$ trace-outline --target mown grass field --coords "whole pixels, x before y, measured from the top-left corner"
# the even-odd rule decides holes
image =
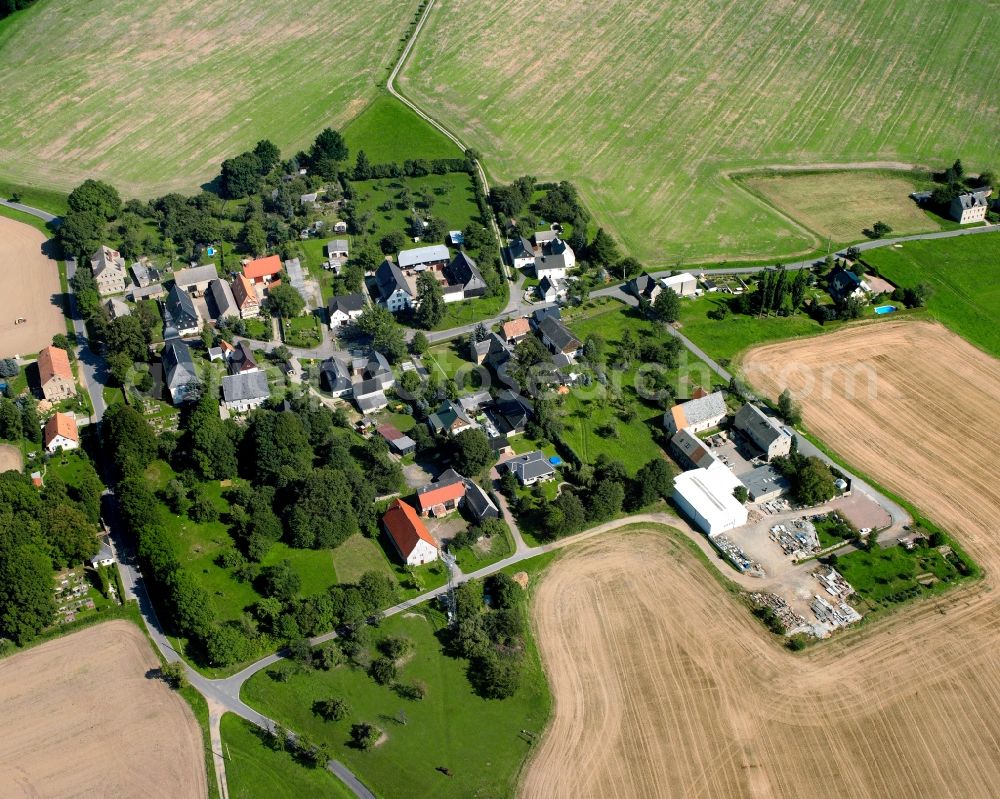
[[[405,636],[414,643],[414,654],[400,667],[399,678],[402,682],[422,681],[428,688],[423,701],[404,701],[390,687],[377,685],[365,671],[343,665],[329,671],[302,671],[285,661],[273,668],[293,672],[284,683],[274,680],[265,669],[244,684],[242,699],[291,729],[330,746],[332,756],[342,761],[379,796],[433,796],[437,797],[512,796],[521,763],[531,749],[519,731],[541,732],[549,715],[550,701],[546,681],[531,641],[520,686],[514,696],[505,700],[484,700],[474,694],[465,673],[466,661],[446,656],[436,635],[444,620],[437,611],[412,612],[382,621],[373,632],[373,642],[388,636]],[[365,720],[382,728],[388,737],[383,743],[364,753],[347,745],[351,724]],[[311,712],[314,701],[343,696],[352,711],[340,722],[326,722]],[[451,778],[437,771],[438,765],[452,770]],[[405,713],[405,724],[396,719],[399,712]]]
[[[507,180],[522,174],[576,181],[591,212],[640,259],[653,264],[785,255],[819,247],[818,239],[787,222],[724,175],[729,172],[773,165],[853,164],[891,161],[939,166],[960,156],[969,170],[987,168],[995,156],[1000,60],[981,61],[976,54],[991,51],[1000,33],[1000,6],[989,4],[832,0],[790,6],[777,0],[713,0],[703,3],[643,0],[628,3],[509,0],[491,4],[454,0],[434,9],[400,78],[401,89],[484,154],[493,178]],[[555,44],[539,47],[530,45],[545,37],[539,19],[558,28]]]
[[[307,146],[325,125],[341,127],[360,113],[377,94],[418,4],[413,0],[344,3],[293,1],[279,4],[175,1],[151,4],[130,0],[97,0],[84,4],[42,1],[0,23],[0,78],[4,99],[0,113],[0,177],[14,183],[68,189],[87,177],[106,178],[127,195],[150,196],[174,190],[190,191],[216,176],[220,162],[267,136],[288,155]]]
[[[869,229],[880,220],[890,225],[895,236],[942,230],[945,220],[922,209],[908,196],[912,191],[934,188],[904,172],[888,172],[871,170],[760,174],[741,178],[742,185],[820,237],[840,243],[866,240],[862,230]]]
[[[403,104],[386,93],[380,93],[364,111],[342,130],[347,145],[354,154],[363,149],[373,164],[393,162],[400,163],[409,159],[457,158],[463,155],[456,145]]]
[[[909,286],[925,282],[931,289],[927,302],[927,310],[930,315],[993,356],[1000,358],[1000,232],[935,240],[906,242],[900,248],[892,247],[882,248],[865,253],[865,260],[876,266],[882,275],[898,285]]]

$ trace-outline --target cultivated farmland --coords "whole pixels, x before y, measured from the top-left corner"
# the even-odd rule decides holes
[[[651,263],[788,254],[813,249],[820,242],[724,177],[729,171],[768,166],[887,161],[941,164],[961,155],[969,169],[987,168],[1000,115],[1000,61],[978,58],[1000,35],[1000,9],[994,4],[833,0],[793,5],[777,0],[689,2],[644,0],[629,3],[509,0],[494,3],[453,0],[434,8],[401,78],[402,89],[483,153],[494,178],[509,179],[521,174],[576,181],[594,215],[638,257]]]
[[[747,618],[746,609],[710,577],[707,567],[678,536],[650,532],[607,536],[572,549],[551,566],[537,590],[533,613],[540,651],[554,692],[554,718],[523,778],[521,797],[757,797],[990,796],[1000,772],[994,744],[1000,729],[1000,661],[994,656],[1000,637],[996,624],[997,598],[979,584],[939,600],[915,605],[859,634],[797,656],[781,648]],[[975,554],[997,565],[997,556],[980,543]]]
[[[153,4],[130,0],[97,0],[88,4],[42,2],[0,23],[0,83],[5,89],[0,115],[0,174],[16,182],[69,188],[88,176],[108,179],[128,195],[148,196],[173,190],[190,191],[215,176],[220,162],[267,136],[288,154],[307,145],[325,125],[341,126],[358,114],[375,95],[416,9],[416,3],[387,0],[350,4],[296,0],[279,4],[176,0]]]
[[[106,797],[111,796],[206,797],[206,780],[202,733],[185,701],[161,681],[147,678],[147,672],[160,666],[141,630],[126,621],[114,621],[89,628],[14,655],[0,663],[0,702],[5,710],[0,721],[0,737],[4,742],[0,756],[0,796],[51,796]]]

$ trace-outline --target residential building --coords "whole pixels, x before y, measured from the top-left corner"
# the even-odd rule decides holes
[[[276,255],[273,255],[249,261],[243,268],[242,274],[255,285],[267,285],[279,279],[282,267],[281,259]]]
[[[164,306],[165,339],[188,336],[198,333],[201,327],[201,319],[191,295],[176,285],[169,290]]]
[[[953,199],[950,204],[949,211],[951,218],[961,224],[967,224],[984,221],[990,204],[989,199],[992,191],[989,187],[972,192],[964,193]]]
[[[492,333],[485,341],[476,341],[472,346],[471,358],[478,365],[486,365],[499,370],[513,355],[513,346],[509,344],[499,335]]]
[[[492,402],[492,397],[488,391],[483,390],[468,396],[459,397],[458,403],[462,409],[470,418],[482,408]]]
[[[778,498],[790,490],[790,481],[785,477],[773,466],[769,464],[764,464],[740,476],[740,480],[747,489],[750,500],[756,503],[771,501]]]
[[[551,256],[561,256],[567,269],[572,269],[576,264],[575,254],[571,246],[560,238],[557,238],[543,248],[543,254]]]
[[[73,415],[60,412],[55,412],[45,423],[43,430],[43,444],[47,452],[52,453],[77,449],[79,445],[79,435],[76,421]]]
[[[347,239],[336,239],[327,242],[326,246],[328,261],[331,263],[337,262],[338,263],[348,260],[349,256],[349,243]]]
[[[212,281],[217,281],[219,277],[215,264],[207,264],[182,269],[175,271],[173,277],[175,285],[185,291],[195,296],[200,296],[204,295]]]
[[[201,382],[198,377],[189,347],[179,339],[175,338],[167,341],[161,353],[161,362],[163,369],[165,383],[174,405],[180,404],[199,395],[201,391]]]
[[[124,292],[128,283],[128,278],[125,261],[119,252],[102,245],[91,258],[91,270],[96,283],[98,292],[102,297]]]
[[[850,299],[865,301],[871,293],[871,289],[867,282],[850,270],[839,267],[832,271],[828,277],[828,290],[832,298],[836,301],[844,302]]]
[[[734,426],[748,436],[764,453],[767,461],[780,456],[787,456],[791,450],[792,437],[779,421],[763,413],[761,409],[755,405],[747,403],[739,410],[735,417]]]
[[[703,441],[689,429],[682,429],[677,431],[671,439],[671,451],[681,465],[686,469],[704,468],[709,469],[721,467],[727,468]]]
[[[510,344],[516,344],[525,338],[530,334],[530,324],[527,318],[523,317],[517,319],[511,320],[503,324],[501,328],[501,333],[504,340]]]
[[[38,354],[37,363],[41,390],[44,398],[50,401],[55,402],[73,397],[76,393],[76,385],[68,354],[64,349],[50,345],[43,348]]]
[[[646,273],[643,273],[628,281],[625,286],[626,291],[639,299],[644,299],[651,303],[653,303],[663,289],[663,285],[657,280]]]
[[[103,303],[110,319],[114,320],[131,314],[131,308],[125,301],[118,297],[111,297]]]
[[[331,330],[349,325],[361,316],[366,306],[365,294],[361,293],[333,296],[328,303],[329,323]]]
[[[232,291],[228,283],[219,279],[214,279],[209,284],[208,292],[213,307],[209,309],[214,311],[215,318],[218,322],[225,318],[240,318],[240,311]]]
[[[699,468],[684,472],[674,478],[673,499],[684,514],[709,536],[740,527],[747,523],[748,515],[747,508],[733,496],[734,489],[743,484],[727,469],[709,469]]]
[[[486,491],[472,480],[467,478],[465,482],[466,491],[462,505],[477,524],[488,518],[500,518],[499,510]]]
[[[544,302],[555,302],[566,299],[567,290],[564,281],[558,279],[554,280],[546,276],[541,279],[538,285],[537,290],[540,300]]]
[[[550,317],[560,321],[561,317],[561,311],[559,307],[551,306],[553,307],[539,308],[532,312],[531,321],[535,329],[539,329],[542,323],[545,319]]]
[[[355,383],[352,387],[353,397],[360,411],[366,415],[376,412],[388,406],[388,402],[381,385],[377,380],[369,379]]]
[[[146,288],[160,281],[161,277],[159,270],[153,268],[145,259],[141,259],[130,266],[135,285],[141,288]]]
[[[111,566],[115,563],[115,557],[107,536],[99,536],[100,546],[98,552],[90,558],[89,562],[94,569]]]
[[[223,406],[233,412],[246,412],[259,407],[269,398],[270,393],[266,375],[263,371],[257,370],[224,376],[221,382],[222,388]]]
[[[564,280],[569,269],[565,253],[551,255],[540,255],[535,258],[535,271],[536,277],[540,280],[547,278],[551,280]]]
[[[535,255],[534,246],[524,237],[518,236],[512,240],[508,247],[508,251],[511,263],[515,269],[523,269],[529,267],[533,267],[535,262]]]
[[[415,299],[415,292],[410,286],[402,270],[390,261],[386,260],[376,270],[375,279],[380,295],[380,302],[391,312],[396,313],[413,307]]]
[[[421,519],[410,505],[396,498],[382,518],[383,526],[405,564],[414,566],[429,563],[437,559],[439,550],[436,540],[432,537]]]
[[[430,268],[443,269],[448,262],[450,257],[448,248],[444,245],[433,245],[403,250],[398,253],[397,262],[400,269],[413,269],[420,271]]]
[[[555,230],[549,229],[542,231],[536,231],[533,237],[536,245],[540,248],[550,244],[559,238],[558,234]]]
[[[698,281],[694,276],[688,273],[680,273],[663,278],[661,281],[662,287],[672,289],[679,297],[692,297],[697,294],[698,286]]]
[[[462,286],[462,299],[466,299],[483,296],[489,289],[475,261],[463,252],[459,251],[444,270],[444,274],[451,286]]]
[[[554,479],[556,475],[555,469],[542,452],[537,450],[525,454],[516,456],[504,462],[502,466],[513,474],[522,486],[529,486]]]
[[[229,373],[233,375],[260,371],[258,363],[256,361],[250,346],[246,341],[240,341],[232,347],[227,356]]]
[[[558,319],[548,316],[539,325],[542,343],[554,354],[563,353],[576,358],[582,350],[583,345],[567,327]]]
[[[373,351],[367,358],[358,359],[355,363],[355,371],[365,380],[374,380],[383,389],[390,389],[394,387],[395,383],[394,375],[388,362],[384,355],[377,351]]]
[[[427,517],[431,516],[440,517],[456,509],[466,494],[466,480],[453,469],[449,469],[444,472],[433,482],[418,489],[416,493],[419,511],[421,515]]]
[[[710,429],[719,425],[727,415],[727,410],[724,393],[720,391],[705,395],[675,405],[664,414],[664,424],[667,434],[672,437],[679,430],[688,429],[694,433]]]
[[[484,409],[488,418],[501,436],[510,437],[522,434],[533,415],[533,405],[528,399],[511,390],[508,389],[500,392],[496,400]]]
[[[329,392],[335,397],[343,397],[352,392],[351,374],[349,365],[337,358],[332,357],[323,361],[320,368],[320,382],[321,388]]]
[[[260,314],[260,303],[252,280],[241,273],[236,276],[231,285],[232,294],[241,318],[257,318]]]
[[[435,413],[429,415],[427,422],[431,432],[437,435],[453,436],[465,430],[475,427],[476,425],[457,404],[449,400],[444,400]]]

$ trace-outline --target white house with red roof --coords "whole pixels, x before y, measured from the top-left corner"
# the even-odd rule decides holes
[[[46,451],[52,453],[76,449],[79,447],[79,435],[75,418],[71,415],[65,413],[57,412],[46,421],[43,430],[43,441]]]
[[[385,513],[382,520],[385,529],[404,562],[408,565],[421,565],[437,560],[439,555],[438,545],[413,507],[397,498]]]

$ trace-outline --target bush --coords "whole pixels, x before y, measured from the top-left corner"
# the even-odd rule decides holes
[[[369,667],[369,674],[379,685],[388,685],[394,681],[397,675],[397,668],[395,662],[388,657],[383,656],[374,659]]]
[[[395,692],[402,698],[412,701],[418,701],[424,699],[426,695],[426,686],[420,682],[412,683],[395,683],[394,688]]]
[[[185,668],[182,662],[166,663],[160,670],[160,676],[172,689],[177,690],[183,689],[188,683]]]
[[[339,721],[347,717],[350,712],[350,708],[347,702],[342,698],[337,697],[325,700],[317,700],[313,705],[313,711],[315,715],[319,716],[327,721]]]
[[[382,731],[374,725],[364,722],[360,722],[353,725],[351,729],[351,745],[361,750],[366,751],[372,748],[382,735]]]
[[[378,649],[386,657],[396,662],[413,650],[413,644],[409,639],[402,637],[389,637],[381,640],[378,644]]]

